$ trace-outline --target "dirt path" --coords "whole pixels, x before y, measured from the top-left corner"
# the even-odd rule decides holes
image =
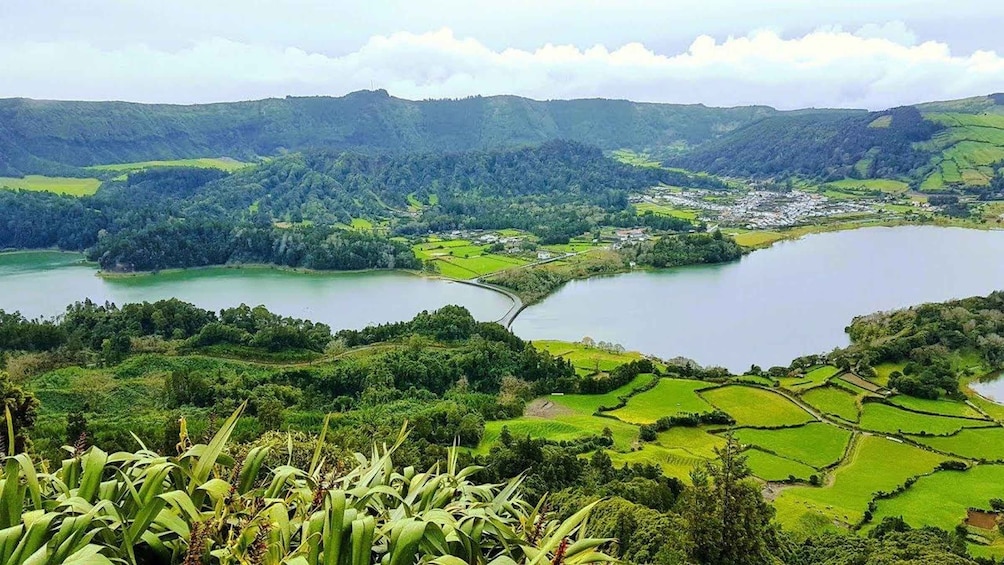
[[[546,397],[542,397],[533,401],[525,407],[524,416],[543,418],[549,419],[564,415],[569,415],[574,414],[574,411],[566,407],[556,404]]]

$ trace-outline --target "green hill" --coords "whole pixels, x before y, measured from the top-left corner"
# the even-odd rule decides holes
[[[607,149],[654,150],[689,147],[777,111],[769,107],[709,108],[702,105],[651,104],[599,99],[559,101],[538,101],[512,96],[476,97],[454,100],[411,101],[392,97],[384,90],[356,92],[342,97],[292,97],[242,102],[196,105],[154,105],[118,102],[77,102],[0,99],[0,176],[18,176],[31,173],[67,176],[86,176],[76,168],[101,164],[207,157],[227,157],[243,161],[285,152],[317,148],[393,153],[414,152],[450,152],[536,144],[557,138],[581,141]]]

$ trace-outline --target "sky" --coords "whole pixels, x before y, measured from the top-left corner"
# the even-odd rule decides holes
[[[786,109],[809,107],[883,108],[926,101],[952,99],[1004,91],[1004,1],[996,0],[465,0],[268,0],[0,0],[0,97],[83,100],[114,100],[184,104],[312,95],[340,96],[356,90],[381,88],[400,98],[419,99],[511,94],[541,99],[622,98],[640,101],[730,106],[760,104]]]

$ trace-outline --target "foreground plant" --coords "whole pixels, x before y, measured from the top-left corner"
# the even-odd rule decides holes
[[[586,538],[586,523],[592,504],[563,522],[550,521],[521,497],[519,478],[504,485],[480,485],[469,480],[480,468],[458,469],[455,451],[443,465],[421,473],[412,468],[396,471],[391,456],[406,438],[403,431],[395,446],[374,449],[368,457],[357,453],[358,466],[348,471],[327,468],[321,454],[324,432],[307,470],[287,464],[264,470],[267,448],[253,448],[242,461],[233,461],[224,450],[241,412],[239,408],[207,445],[179,444],[180,455],[167,457],[143,448],[134,453],[107,454],[94,446],[84,452],[74,451],[55,471],[39,470],[26,454],[7,456],[0,477],[0,564],[34,564],[179,563],[339,565],[436,563],[441,565],[480,564],[580,564],[613,561],[596,549],[609,540]]]

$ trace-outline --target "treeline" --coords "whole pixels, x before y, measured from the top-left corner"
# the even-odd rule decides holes
[[[904,176],[918,179],[930,161],[931,153],[915,147],[916,143],[928,140],[944,127],[925,119],[916,107],[902,107],[880,112],[812,112],[777,115],[752,123],[670,161],[672,165],[719,174],[759,178],[800,176],[826,181],[848,178],[894,178]]]
[[[711,264],[735,261],[743,256],[743,248],[731,237],[717,230],[710,234],[699,233],[660,237],[654,244],[644,244],[628,248],[625,252],[639,264],[663,268],[697,264]]]
[[[858,364],[868,367],[887,362],[906,363],[904,370],[891,375],[890,386],[904,393],[927,398],[935,398],[943,394],[958,395],[958,377],[951,364],[954,355],[967,351],[976,353],[989,370],[994,371],[1004,368],[1004,292],[997,291],[986,297],[975,297],[941,303],[926,304],[892,312],[881,313],[855,318],[847,329],[853,343],[845,355]]]

